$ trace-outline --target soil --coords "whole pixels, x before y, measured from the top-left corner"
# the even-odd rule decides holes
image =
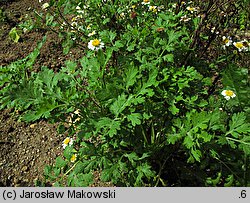
[[[58,124],[51,124],[43,120],[35,123],[29,124],[18,121],[17,113],[12,110],[2,110],[0,113],[0,186],[36,186],[36,182],[44,181],[43,172],[45,165],[54,163],[56,157],[63,152],[62,146],[62,142],[65,138],[65,135],[59,135],[56,131]],[[0,66],[4,66],[27,56],[36,46],[38,42],[42,40],[43,36],[47,35],[47,39],[40,52],[40,54],[34,66],[37,69],[42,66],[46,66],[56,71],[59,68],[64,65],[65,61],[69,59],[73,60],[81,57],[81,51],[76,46],[67,56],[62,54],[62,50],[61,43],[56,34],[47,30],[36,29],[26,33],[22,33],[21,38],[18,43],[14,43],[9,37],[9,33],[12,28],[24,21],[26,14],[30,16],[34,16],[34,10],[40,11],[41,7],[41,3],[37,0],[0,0],[0,8],[4,13],[4,17],[0,17]],[[94,173],[96,181],[92,186],[108,186],[107,184],[99,183],[99,173]]]

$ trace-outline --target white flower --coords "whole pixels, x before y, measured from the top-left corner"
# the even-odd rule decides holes
[[[248,43],[245,41],[241,41],[239,42],[234,42],[233,45],[237,48],[239,52],[244,51],[248,51]]]
[[[171,7],[176,8],[177,7],[177,3],[175,3],[171,5],[173,6]]]
[[[151,11],[155,13],[159,12],[158,11],[158,10],[157,6],[149,6],[149,11]]]
[[[91,40],[88,44],[88,48],[92,50],[98,50],[104,47],[104,43],[100,41],[102,40],[98,39],[93,39],[95,40]]]
[[[181,17],[180,21],[187,22],[192,19],[190,18],[189,18],[185,15]]]
[[[93,31],[92,32],[88,34],[88,37],[92,36],[96,34],[96,31],[95,30]]]
[[[144,1],[140,4],[145,5],[146,5],[150,4],[150,0],[142,0]]]
[[[226,100],[230,100],[228,99],[232,98],[236,97],[236,95],[233,91],[229,90],[223,90],[221,94],[223,95]]]
[[[229,37],[223,36],[222,39],[223,43],[222,47],[224,48],[222,49],[226,49],[226,46],[230,46],[232,43],[231,37]]]
[[[62,145],[64,150],[67,146],[71,146],[72,145],[74,140],[71,138],[68,137],[64,139],[63,144]]]
[[[188,6],[186,9],[191,12],[191,13],[199,11],[198,10],[198,8]]]
[[[77,13],[80,14],[84,14],[84,11],[82,10],[77,10]]]
[[[78,109],[74,111],[74,114],[79,115],[80,115],[81,110],[79,109]]]
[[[50,6],[49,3],[44,3],[42,6],[43,11],[44,10]]]
[[[125,18],[125,13],[123,11],[121,14],[120,12],[120,17],[123,18]]]
[[[214,34],[219,34],[219,31],[218,31],[215,32],[215,31],[216,27],[212,27],[211,29],[211,33],[215,33],[214,32],[216,33]]]

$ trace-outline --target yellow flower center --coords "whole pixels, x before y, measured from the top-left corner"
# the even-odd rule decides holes
[[[68,145],[70,141],[70,138],[66,138],[63,143],[66,145]]]
[[[151,1],[149,0],[143,0],[144,3],[149,3]]]
[[[226,38],[222,41],[226,44],[230,41],[228,40],[230,39]]]
[[[77,156],[74,154],[73,154],[70,160],[71,162],[75,162]]]
[[[232,97],[234,94],[234,92],[230,90],[226,90],[225,93],[226,96]]]
[[[235,45],[236,48],[240,49],[244,47],[243,43],[241,42],[236,42]]]
[[[100,40],[96,39],[95,38],[92,42],[92,45],[96,47],[100,45]]]
[[[155,13],[157,12],[157,7],[155,6],[149,6],[149,10]]]
[[[196,10],[192,7],[187,7],[187,10],[192,11]]]

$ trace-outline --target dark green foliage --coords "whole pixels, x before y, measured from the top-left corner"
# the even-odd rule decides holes
[[[51,1],[51,8],[55,9],[55,17],[47,15],[46,20],[47,26],[57,27],[54,19],[69,15],[77,15],[76,6],[83,8],[87,4],[84,22],[78,22],[80,27],[76,30],[69,27],[60,34],[65,40],[62,46],[66,55],[72,46],[83,43],[87,44],[91,39],[97,38],[104,42],[104,48],[94,52],[86,47],[81,60],[69,61],[56,74],[48,67],[42,67],[39,73],[32,72],[32,65],[39,53],[42,43],[25,59],[0,68],[1,88],[0,94],[1,108],[12,107],[22,111],[22,119],[28,122],[45,118],[49,120],[65,122],[69,115],[71,120],[69,128],[59,127],[57,131],[77,137],[73,145],[65,148],[63,155],[55,160],[55,166],[46,166],[45,177],[57,186],[87,186],[93,183],[92,171],[101,171],[101,181],[109,181],[118,186],[249,186],[250,125],[249,120],[249,86],[248,69],[239,65],[238,60],[241,55],[249,55],[249,52],[240,53],[229,49],[226,51],[217,44],[223,42],[206,28],[216,22],[209,12],[217,16],[224,5],[214,3],[214,7],[206,3],[200,7],[210,18],[202,19],[193,13],[188,24],[180,20],[183,15],[190,15],[184,5],[178,4],[174,10],[172,3],[156,1],[157,6],[165,5],[154,13],[139,1],[109,1],[105,4],[100,0],[79,2],[81,1]],[[224,29],[233,18],[237,18],[237,12],[233,15],[224,22],[219,16],[217,28]],[[232,90],[237,96],[226,100],[221,94],[222,90]],[[95,37],[87,37],[89,22],[98,33]],[[240,16],[241,21],[246,17],[246,13]],[[72,161],[72,156],[77,154],[77,159]],[[125,17],[121,17],[122,12],[127,12]],[[217,57],[212,57],[214,51]]]

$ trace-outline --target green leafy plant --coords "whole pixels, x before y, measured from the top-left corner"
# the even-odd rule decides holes
[[[1,68],[1,108],[12,107],[23,112],[21,119],[28,122],[45,118],[54,122],[59,121],[63,124],[57,129],[60,134],[67,132],[68,136],[74,140],[72,145],[65,141],[64,155],[55,159],[55,165],[45,167],[45,178],[56,186],[87,186],[93,184],[93,171],[99,171],[101,180],[119,186],[226,186],[249,185],[249,114],[248,93],[249,86],[248,77],[248,70],[237,63],[241,55],[249,55],[247,48],[243,51],[223,43],[221,35],[217,36],[215,31],[208,30],[213,24],[216,29],[225,29],[238,13],[236,12],[226,18],[221,16],[221,11],[231,13],[229,3],[225,3],[209,1],[199,7],[198,3],[170,3],[163,1],[150,2],[150,6],[144,1],[77,1],[64,0],[51,2],[44,14],[39,14],[38,19],[44,19],[45,25],[56,32],[64,40],[62,47],[64,54],[68,53],[73,45],[79,46],[84,52],[79,60],[68,60],[56,73],[48,67],[41,67],[40,72],[32,72],[32,66],[44,41],[28,56],[22,60]],[[213,18],[219,15],[219,20]]]

